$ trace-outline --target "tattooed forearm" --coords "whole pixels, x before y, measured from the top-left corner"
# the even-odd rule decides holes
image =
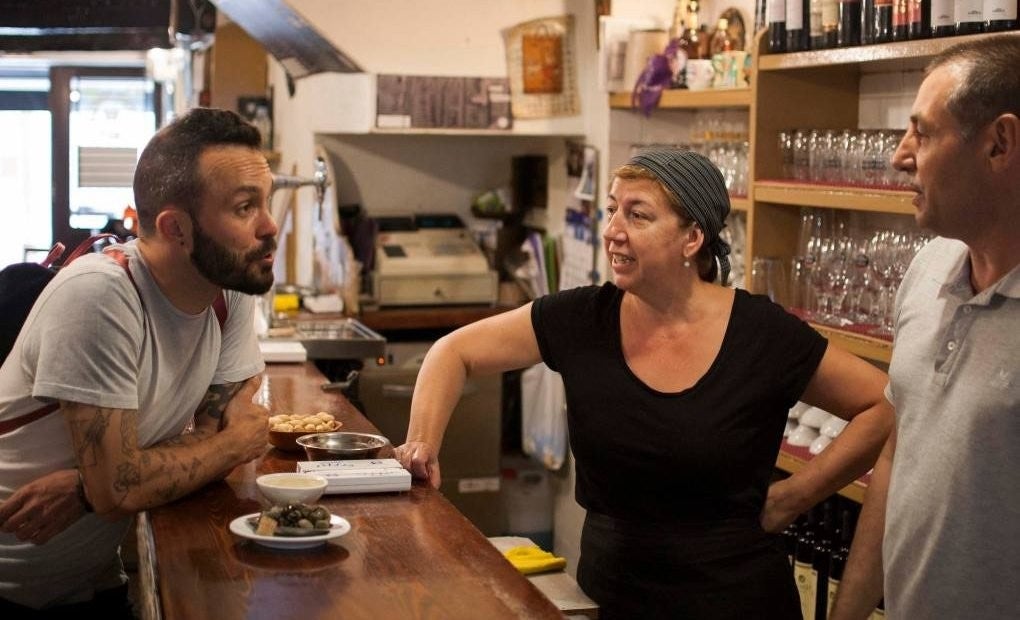
[[[99,515],[116,518],[176,499],[218,477],[225,465],[232,464],[240,455],[228,445],[228,437],[217,432],[218,421],[225,420],[226,409],[243,384],[236,384],[210,386],[196,414],[196,429],[194,433],[143,446],[139,442],[139,413],[134,410],[112,409],[67,402],[61,402],[61,409],[69,426],[75,453],[88,495]]]
[[[196,416],[207,415],[213,419],[220,420],[224,413],[227,406],[233,397],[243,385],[241,382],[232,383],[217,385],[211,385],[208,389],[196,413]]]
[[[76,456],[79,463],[84,466],[91,466],[97,463],[97,453],[110,424],[109,416],[110,410],[99,408],[90,408],[91,415],[83,419],[77,419],[71,422],[71,433],[81,438],[76,443]]]
[[[141,473],[138,466],[133,462],[129,461],[118,466],[116,475],[113,484],[113,488],[121,498],[129,493],[134,489],[140,486],[141,482]]]

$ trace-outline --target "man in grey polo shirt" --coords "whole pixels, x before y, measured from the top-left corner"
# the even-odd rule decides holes
[[[1020,618],[1020,326],[1020,70],[1020,38],[988,36],[950,48],[932,60],[915,100],[909,127],[893,158],[894,166],[910,174],[918,225],[939,235],[915,257],[904,279],[897,297],[895,345],[886,395],[896,408],[896,428],[876,466],[832,619],[865,618],[884,593],[886,613],[892,619],[957,618]]]

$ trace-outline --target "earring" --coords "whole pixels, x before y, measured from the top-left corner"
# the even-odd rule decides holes
[[[691,264],[689,260],[687,259],[685,259],[683,265],[686,268],[690,268],[691,266]]]

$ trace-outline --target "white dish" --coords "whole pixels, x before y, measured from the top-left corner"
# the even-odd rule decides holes
[[[820,429],[829,419],[831,417],[829,413],[817,407],[811,407],[803,412],[799,419],[799,424],[802,425],[811,427],[815,429]]]
[[[808,447],[819,435],[818,430],[812,427],[800,423],[790,434],[787,439],[787,442],[792,445],[802,447]]]
[[[824,423],[820,430],[821,434],[834,439],[841,433],[848,423],[849,422],[836,416],[831,416],[829,420]]]
[[[788,419],[784,431],[784,435],[783,433],[784,438],[789,436],[798,426],[798,422],[794,419]]]
[[[809,447],[809,453],[813,455],[817,455],[827,448],[833,439],[825,435],[820,434],[818,437],[813,440]]]
[[[331,515],[330,522],[330,532],[319,535],[299,537],[277,536],[268,536],[256,534],[249,521],[252,517],[258,517],[260,513],[253,513],[236,518],[230,522],[229,529],[233,533],[263,546],[280,549],[305,549],[319,546],[334,538],[341,536],[349,532],[351,528],[350,523],[345,519],[336,515]]]

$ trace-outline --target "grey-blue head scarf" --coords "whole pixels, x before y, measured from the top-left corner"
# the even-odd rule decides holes
[[[729,258],[730,246],[720,236],[730,209],[729,195],[722,174],[712,162],[698,153],[676,149],[658,148],[643,151],[631,158],[627,164],[640,166],[650,172],[679,199],[683,209],[701,228],[705,236],[705,243],[712,255],[718,259],[721,272],[721,281],[726,284],[730,270]]]

